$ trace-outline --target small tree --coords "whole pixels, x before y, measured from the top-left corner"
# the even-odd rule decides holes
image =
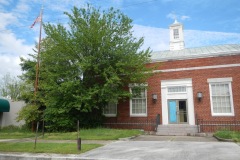
[[[30,54],[28,55],[32,58],[30,59],[26,59],[22,57],[20,59],[21,63],[20,64],[23,74],[19,77],[23,82],[21,86],[21,99],[25,101],[26,105],[18,112],[17,122],[18,121],[24,120],[25,121],[27,125],[32,126],[32,130],[34,131],[36,122],[39,121],[43,120],[43,111],[45,107],[42,101],[44,101],[43,100],[41,92],[40,90],[36,97],[34,94],[34,87],[36,75],[36,54]],[[35,53],[37,52],[34,49]],[[37,44],[36,47],[37,49]]]
[[[8,74],[4,75],[0,82],[0,95],[3,97],[10,98],[10,99],[15,101],[20,99],[21,93],[21,83],[20,79],[19,79],[16,77],[10,75],[10,73],[6,73]]]

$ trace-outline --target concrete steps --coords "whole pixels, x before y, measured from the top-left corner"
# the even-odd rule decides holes
[[[157,130],[156,135],[170,135],[183,136],[196,135],[198,133],[198,129],[197,125],[180,124],[171,124],[167,125],[158,125],[158,126]]]

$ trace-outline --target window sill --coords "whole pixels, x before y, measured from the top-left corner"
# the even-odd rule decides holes
[[[115,114],[104,114],[105,117],[117,117],[117,115]]]
[[[147,117],[147,114],[132,114],[134,115],[130,115],[130,117]]]
[[[228,117],[232,116],[236,116],[232,113],[230,114],[212,114],[213,117],[218,117],[216,116],[222,117],[227,116],[225,117],[230,116]]]

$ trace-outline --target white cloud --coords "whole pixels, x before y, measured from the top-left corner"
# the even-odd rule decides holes
[[[213,45],[230,44],[239,44],[240,42],[240,33],[235,33],[215,32],[206,31],[192,30],[185,30],[184,33],[185,44],[185,48],[191,48],[205,46]],[[169,48],[169,29],[151,27],[138,25],[134,25],[133,29],[134,31],[134,36],[137,37],[144,37],[145,42],[142,48],[145,49],[149,47],[154,51],[168,50]]]
[[[12,75],[17,76],[15,75],[20,75],[21,71],[20,64],[19,66],[20,62],[19,56],[24,56],[28,54],[34,52],[32,51],[33,45],[28,45],[24,44],[25,41],[21,39],[17,39],[13,33],[0,33],[0,39],[2,39],[2,41],[0,41],[0,77],[9,73]]]
[[[20,0],[15,9],[16,12],[23,13],[27,13],[30,9],[30,7],[28,3],[30,2],[25,0]]]
[[[190,16],[177,14],[174,12],[172,12],[166,15],[168,16],[165,17],[175,20],[179,19],[183,21],[185,20],[189,20],[190,18]]]
[[[240,42],[240,33],[234,33],[216,32],[205,31],[191,30],[187,30],[184,32],[185,40],[185,46],[188,48],[203,46],[215,45],[226,44],[239,44]]]
[[[9,72],[12,75],[19,75],[21,72],[19,64],[20,63],[19,59],[20,55],[27,55],[28,53],[32,53],[32,51],[33,45],[29,45],[25,44],[25,40],[17,38],[16,36],[11,30],[7,29],[8,26],[12,24],[16,24],[18,21],[13,12],[11,13],[0,13],[0,39],[1,39],[0,44],[0,76],[2,76]]]
[[[170,12],[172,13],[169,13],[166,17],[174,20],[178,17],[177,16],[174,12]]]
[[[8,5],[12,2],[9,0],[0,0],[0,4],[7,5]]]
[[[20,65],[20,58],[18,56],[4,55],[0,55],[0,77],[2,77],[8,73],[10,73],[10,75],[14,76],[21,75],[21,69],[19,63]]]
[[[0,18],[1,16],[0,21],[0,28],[1,30],[6,29],[6,26],[12,23],[14,23],[18,20],[17,19],[12,13],[6,13],[0,12]]]
[[[9,54],[18,55],[24,52],[28,53],[31,52],[32,44],[31,46],[23,44],[25,43],[25,40],[23,39],[17,39],[13,33],[1,33],[0,35],[0,39],[2,39],[2,41],[0,41],[0,54]]]
[[[191,17],[187,16],[184,15],[179,18],[184,21],[185,20],[191,19],[189,18]]]
[[[169,36],[168,29],[159,28],[143,26],[139,25],[134,25],[133,29],[134,31],[134,36],[139,38],[140,37],[144,37],[144,44],[142,47],[143,49],[147,49],[149,47],[154,51],[163,50],[167,50],[169,47]]]

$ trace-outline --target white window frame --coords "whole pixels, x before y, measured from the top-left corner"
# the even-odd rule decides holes
[[[116,113],[110,113],[112,114],[106,113],[104,111],[106,108],[103,109],[103,114],[107,117],[116,117],[117,115],[117,104],[115,103],[116,104],[110,103],[105,107],[109,107],[110,105],[114,106],[115,104],[116,109],[115,107]]]
[[[147,89],[143,90],[145,91],[145,102],[146,100],[145,105],[146,103],[145,109],[145,113],[141,113],[137,114],[136,113],[132,113],[132,98],[130,98],[130,117],[147,117]],[[129,84],[129,89],[130,93],[132,93],[132,89],[133,87],[141,85],[142,86],[147,86],[147,84]]]
[[[179,29],[173,29],[173,35],[174,39],[179,39]]]
[[[232,84],[231,86],[232,78],[230,77],[226,77],[228,78],[212,78],[207,80],[209,84],[210,97],[211,111],[212,116],[234,116],[234,106],[233,101],[232,88]],[[213,106],[212,93],[212,89],[211,85],[214,84],[218,84],[216,83],[221,84],[228,84],[230,97],[230,101],[231,113],[214,113]]]
[[[170,94],[183,93],[187,93],[187,86],[180,85],[178,86],[168,86],[167,89],[167,93]],[[173,89],[174,87],[176,91],[171,91],[171,89]],[[182,91],[183,88],[184,91]]]

